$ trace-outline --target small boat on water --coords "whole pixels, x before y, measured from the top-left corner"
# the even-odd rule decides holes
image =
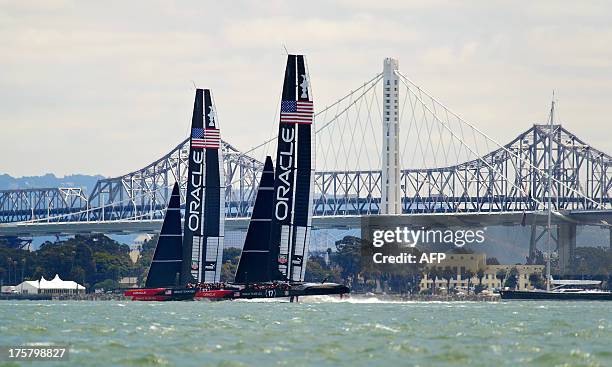
[[[515,291],[517,290],[501,290],[500,293],[501,298],[506,300],[510,299],[515,300],[591,300],[608,301],[612,300],[612,292],[603,290],[596,288],[601,286],[602,281],[584,280],[551,280],[551,285],[555,286],[549,290]]]
[[[553,280],[551,273],[551,251],[550,247],[551,235],[552,193],[550,190],[551,186],[552,168],[551,160],[552,154],[552,137],[555,107],[554,94],[549,117],[549,133],[548,154],[547,191],[546,195],[548,199],[547,212],[548,216],[547,233],[547,250],[546,273],[546,290],[501,290],[500,295],[503,300],[591,300],[607,301],[612,300],[612,292],[599,289],[602,283],[601,281],[589,280]]]

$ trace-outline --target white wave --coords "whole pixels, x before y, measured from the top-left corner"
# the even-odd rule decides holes
[[[323,295],[318,296],[305,296],[300,298],[300,302],[309,303],[339,303],[362,304],[393,304],[416,303],[413,301],[402,301],[398,300],[382,299],[375,296],[365,296],[361,297],[349,296],[343,296],[341,299],[339,296]]]
[[[232,301],[234,302],[257,303],[288,303],[290,299],[282,298],[255,298],[251,299],[238,299]]]

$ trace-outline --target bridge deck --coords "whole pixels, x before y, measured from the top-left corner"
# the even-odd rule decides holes
[[[157,218],[152,220],[128,220],[106,221],[71,222],[27,223],[6,223],[0,224],[0,236],[19,236],[23,237],[34,236],[65,235],[100,233],[110,234],[155,233],[160,231],[162,220]],[[540,226],[546,225],[547,217],[546,212],[530,212],[526,213],[510,212],[500,213],[444,213],[422,214],[407,214],[395,216],[388,216],[391,223],[395,223],[412,226],[441,227],[455,226],[460,227],[482,227],[496,225],[510,226],[515,225],[530,225],[534,223]],[[552,218],[553,224],[570,222],[582,225],[594,225],[608,227],[612,224],[612,210],[600,210],[596,211],[576,211],[560,213],[555,213]],[[343,228],[352,229],[360,228],[362,220],[370,216],[346,215],[348,216],[314,216],[313,221],[313,229],[339,229]],[[225,226],[226,231],[246,231],[248,224],[248,218],[227,218]],[[377,214],[377,218],[383,217]]]

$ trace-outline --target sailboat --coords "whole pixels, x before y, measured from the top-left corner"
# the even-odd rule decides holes
[[[547,226],[547,250],[546,273],[546,290],[500,290],[500,297],[505,300],[589,300],[612,301],[612,292],[599,289],[602,283],[601,281],[589,280],[554,280],[551,275],[551,251],[550,247],[551,235],[552,195],[551,189],[552,165],[552,142],[554,122],[555,103],[553,94],[553,99],[551,106],[549,124],[549,130],[547,184],[547,197],[548,195],[547,210],[548,219]]]
[[[131,289],[124,292],[125,296],[132,297],[132,300],[147,301],[155,301],[178,300],[192,299],[195,294],[195,289],[181,289],[180,284],[180,275],[182,263],[182,241],[179,185],[175,182],[163,222],[162,227],[145,283],[145,288],[139,289]]]
[[[123,294],[135,300],[176,300],[193,299],[199,292],[198,284],[219,282],[223,250],[224,230],[224,197],[222,187],[224,183],[224,175],[219,124],[210,89],[196,89],[190,134],[189,163],[187,181],[184,227],[181,232],[180,198],[178,184],[175,183],[165,216],[161,231],[149,272],[143,289],[128,290]],[[216,296],[221,297],[229,292],[222,292]]]
[[[233,292],[232,298],[265,298],[288,297],[292,300],[305,295],[345,294],[351,292],[348,287],[334,283],[304,283],[312,223],[312,209],[314,185],[314,109],[309,77],[304,55],[288,55],[285,72],[280,112],[275,169],[270,156],[266,157],[253,211],[234,282],[226,285],[225,289]]]
[[[185,285],[203,282],[219,282],[223,249],[224,206],[222,191],[222,182],[224,185],[224,176],[219,125],[210,90],[197,89],[194,104],[191,133],[185,211],[185,216],[183,236],[183,259],[181,275],[181,284]]]

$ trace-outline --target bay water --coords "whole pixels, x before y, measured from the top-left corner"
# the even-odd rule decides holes
[[[524,301],[494,302],[404,302],[380,301],[374,298],[341,300],[321,296],[298,303],[274,301],[178,302],[62,301],[0,301],[0,346],[32,345],[69,345],[69,360],[59,362],[20,362],[24,365],[109,366],[141,366],[158,365],[183,366],[497,366],[612,366],[612,302],[546,302]],[[4,360],[0,366],[20,364]]]

